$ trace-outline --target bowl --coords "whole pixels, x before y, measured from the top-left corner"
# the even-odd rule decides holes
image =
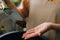
[[[2,35],[0,35],[0,39],[3,40],[24,40],[22,37],[21,39],[22,35],[26,32],[20,31],[11,31],[13,32],[9,32]],[[47,38],[43,36],[38,36],[34,37],[26,40],[47,40]]]

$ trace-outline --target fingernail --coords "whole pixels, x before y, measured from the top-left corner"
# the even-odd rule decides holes
[[[23,38],[26,40],[28,38]]]
[[[39,36],[42,34],[38,33],[38,37]]]
[[[22,37],[23,39],[23,36]]]
[[[23,34],[22,38],[26,37],[24,36]]]

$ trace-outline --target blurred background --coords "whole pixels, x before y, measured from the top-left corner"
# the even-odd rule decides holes
[[[22,17],[15,10],[12,9],[9,9],[9,7],[6,5],[6,3],[4,2],[4,0],[0,0],[0,35],[8,32],[7,32],[16,31],[18,30],[18,31],[22,31],[22,28],[24,28],[23,24],[20,23],[25,23],[22,21]],[[21,0],[9,0],[14,3],[16,6],[19,6],[20,2],[21,2]],[[21,24],[21,25],[20,25]],[[23,26],[23,27],[22,27]]]

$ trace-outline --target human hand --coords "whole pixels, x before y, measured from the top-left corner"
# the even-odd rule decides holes
[[[4,9],[3,8],[1,4],[0,5],[0,10]]]
[[[2,4],[2,0],[0,0],[0,10],[2,10],[3,9]]]
[[[51,29],[51,27],[53,23],[48,22],[44,22],[46,23],[43,23],[37,26],[36,27],[29,30],[27,32],[23,34],[22,38],[27,39],[31,38],[32,37],[39,36]]]

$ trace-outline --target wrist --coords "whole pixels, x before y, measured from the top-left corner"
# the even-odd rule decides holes
[[[51,30],[49,29],[54,29],[55,23],[51,22],[49,22],[47,23],[49,28],[47,29]]]
[[[54,23],[51,24],[51,29],[55,29],[54,28],[56,24]]]

